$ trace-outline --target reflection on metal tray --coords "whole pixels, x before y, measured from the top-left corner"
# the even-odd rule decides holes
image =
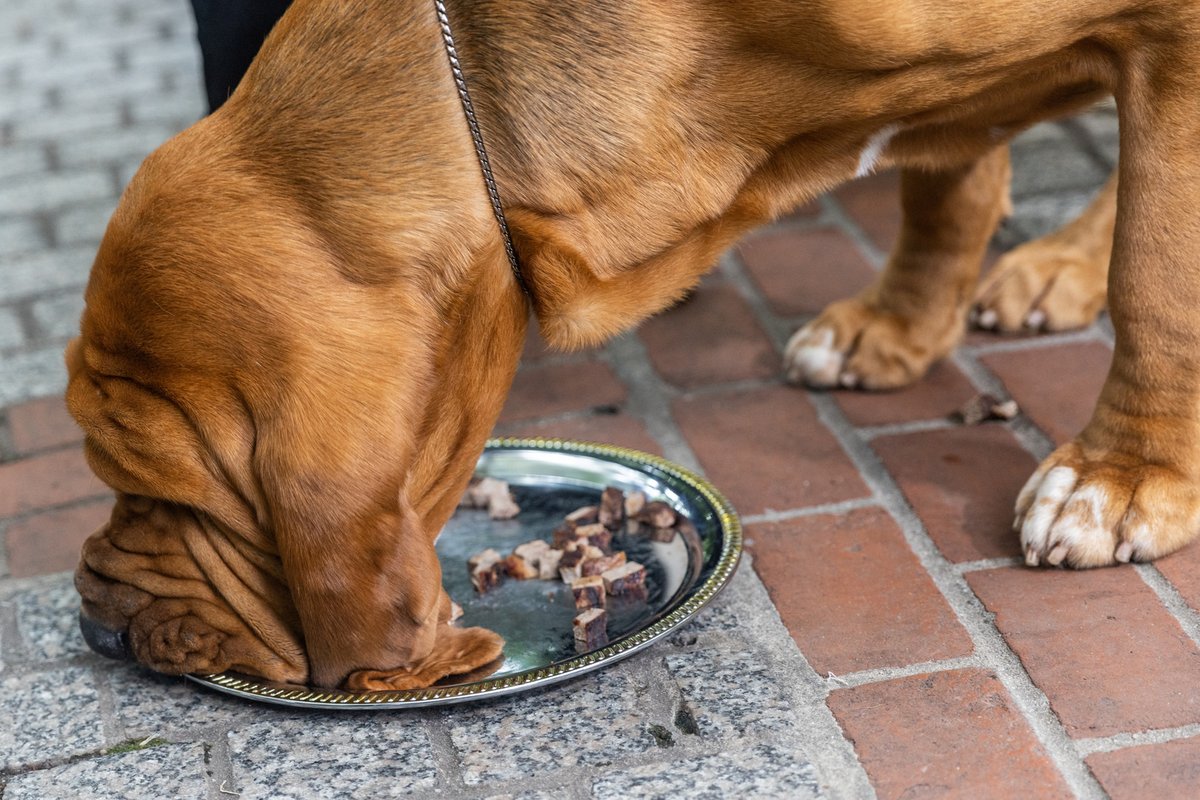
[[[484,511],[460,509],[443,530],[437,544],[446,590],[464,608],[463,626],[483,626],[498,632],[506,641],[503,662],[486,676],[452,676],[427,689],[358,693],[275,684],[233,673],[188,677],[214,689],[250,699],[294,706],[360,709],[443,705],[510,694],[576,677],[632,655],[683,624],[712,599],[732,575],[742,551],[742,534],[739,520],[728,502],[704,479],[664,459],[633,450],[605,445],[549,439],[504,439],[490,441],[477,466],[476,474],[508,481],[522,510],[515,520],[490,520]],[[605,486],[644,491],[650,500],[665,500],[688,521],[669,542],[617,533],[612,546],[647,567],[646,598],[610,598],[607,645],[583,654],[576,653],[571,624],[575,611],[570,588],[558,581],[507,581],[481,596],[472,589],[466,566],[467,557],[490,547],[504,553],[533,538],[548,539],[567,512],[596,501]]]

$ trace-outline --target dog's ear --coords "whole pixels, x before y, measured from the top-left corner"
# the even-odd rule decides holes
[[[485,629],[460,629],[450,626],[450,600],[442,588],[440,568],[432,540],[413,511],[400,500],[398,481],[380,481],[372,492],[364,487],[327,479],[318,484],[306,479],[289,484],[306,493],[283,498],[276,515],[277,540],[286,576],[301,622],[313,685],[368,690],[424,687],[447,675],[469,672],[498,658],[504,641]]]

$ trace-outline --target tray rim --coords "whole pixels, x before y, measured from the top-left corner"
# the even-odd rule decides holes
[[[689,598],[653,624],[600,649],[554,665],[466,684],[397,691],[355,693],[338,690],[316,690],[305,687],[274,687],[231,673],[184,676],[200,685],[246,699],[289,706],[324,709],[369,710],[384,707],[415,708],[445,705],[493,698],[573,679],[639,652],[684,624],[712,601],[729,582],[742,556],[743,532],[741,521],[733,506],[713,484],[690,469],[659,456],[623,446],[586,441],[539,437],[503,437],[486,440],[485,450],[543,450],[631,462],[654,467],[690,485],[710,503],[719,520],[722,533],[721,552],[711,574]]]

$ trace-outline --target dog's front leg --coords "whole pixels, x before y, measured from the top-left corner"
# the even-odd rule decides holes
[[[1200,58],[1183,58],[1184,54],[1157,53],[1153,62],[1132,57],[1120,82],[1121,156],[1116,232],[1109,281],[1109,306],[1117,338],[1113,362],[1091,421],[1075,440],[1058,449],[1041,465],[1016,502],[1017,521],[1027,562],[1086,567],[1157,558],[1193,539],[1200,524],[1200,240],[1195,204],[1200,192],[1199,123],[1194,112],[1200,96]]]
[[[934,361],[948,354],[961,339],[985,248],[999,220],[1008,208],[1009,160],[1007,146],[994,149],[974,162],[938,172],[906,168],[902,173],[903,228],[886,269],[875,282],[856,297],[834,303],[792,337],[786,350],[785,367],[789,380],[820,388],[840,386],[873,389],[897,388],[920,378]]]

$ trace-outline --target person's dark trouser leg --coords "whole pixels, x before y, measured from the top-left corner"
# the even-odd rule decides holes
[[[205,85],[210,111],[216,110],[233,91],[261,46],[268,33],[290,4],[291,0],[191,0],[197,23],[197,34],[202,56]]]

